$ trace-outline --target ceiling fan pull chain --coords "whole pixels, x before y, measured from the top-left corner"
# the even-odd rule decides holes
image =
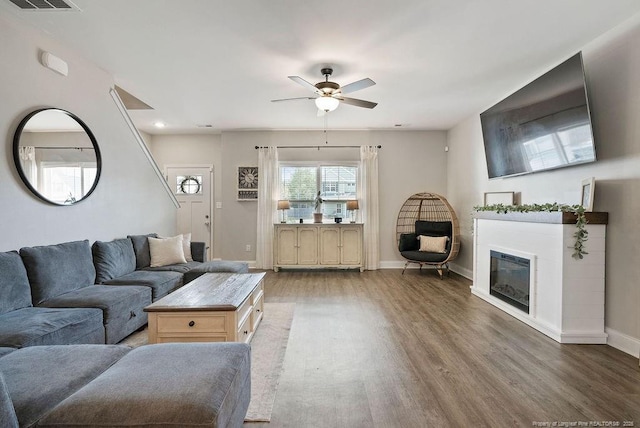
[[[328,133],[327,135],[328,114],[325,114],[324,119],[324,128],[325,140],[325,144],[328,145]],[[319,148],[318,149],[319,151]]]

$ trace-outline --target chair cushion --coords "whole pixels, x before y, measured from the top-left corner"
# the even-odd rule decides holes
[[[129,235],[128,237],[132,242],[134,250],[136,257],[136,269],[141,269],[150,266],[150,251],[148,241],[148,237],[152,237],[157,238],[158,235],[155,233],[144,235]]]
[[[23,308],[32,306],[31,297],[31,292],[25,267],[19,254],[15,251],[0,253],[0,314]]]
[[[407,251],[415,251],[419,249],[419,242],[416,233],[410,233],[408,234],[401,234],[400,237],[398,246],[400,252]]]
[[[0,427],[7,428],[18,428],[19,425],[12,400],[9,394],[8,388],[5,381],[1,369],[0,371]]]
[[[136,259],[131,239],[118,239],[108,242],[96,241],[92,247],[93,259],[96,270],[96,284],[102,284],[106,281],[131,273],[136,270]]]
[[[33,304],[37,306],[43,301],[74,290],[94,284],[96,275],[89,240],[84,240],[53,245],[21,248],[20,254],[26,268],[32,292]]]
[[[5,355],[16,350],[16,348],[6,347],[1,347],[0,345],[0,358]]]
[[[415,234],[419,236],[419,235],[430,236],[445,236],[452,237],[452,223],[449,221],[421,221],[419,220],[415,222]]]
[[[0,371],[4,373],[7,389],[12,400],[20,426],[33,426],[40,418],[53,409],[56,405],[101,374],[130,351],[130,347],[103,345],[66,345],[64,346],[40,346],[21,349],[0,359]]]
[[[151,271],[144,270],[140,271],[135,271],[129,274],[107,281],[104,285],[139,285],[151,288],[153,302],[165,296],[175,289],[179,288],[182,284],[182,274],[178,272],[168,271]]]
[[[449,252],[445,253],[437,253],[418,251],[405,251],[400,254],[406,259],[413,261],[429,263],[437,263],[444,262],[448,257]]]
[[[229,427],[242,426],[250,398],[250,348],[248,344],[234,343],[171,343],[145,346],[134,349],[94,380],[62,402],[54,410],[39,421],[38,427],[83,426],[132,426]]]
[[[98,309],[86,308],[65,309],[53,308],[31,307],[21,309],[0,315],[0,346],[4,346],[17,348],[42,345],[55,345],[96,343],[103,344],[105,340],[102,311]]]
[[[103,312],[103,319],[105,331],[105,342],[111,344],[118,342],[145,324],[148,318],[143,309],[151,303],[151,288],[144,286],[123,286],[93,285],[61,295],[43,302],[41,306],[63,308],[100,308]]]

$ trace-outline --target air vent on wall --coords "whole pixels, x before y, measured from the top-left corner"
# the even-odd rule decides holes
[[[13,4],[22,10],[29,11],[80,11],[79,7],[68,0],[8,0]]]

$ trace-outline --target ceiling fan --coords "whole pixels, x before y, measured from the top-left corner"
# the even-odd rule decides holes
[[[272,102],[276,102],[307,99],[313,99],[319,111],[319,115],[335,110],[341,102],[354,106],[373,109],[378,103],[352,98],[344,97],[343,95],[375,85],[375,82],[369,78],[362,79],[343,86],[328,80],[333,73],[333,69],[329,67],[321,68],[321,74],[325,76],[325,81],[320,82],[313,84],[298,76],[288,76],[290,79],[313,92],[318,96],[314,97],[302,97],[272,100]]]

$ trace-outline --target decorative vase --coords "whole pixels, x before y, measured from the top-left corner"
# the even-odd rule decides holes
[[[314,223],[322,223],[323,219],[323,214],[321,213],[313,213]]]

